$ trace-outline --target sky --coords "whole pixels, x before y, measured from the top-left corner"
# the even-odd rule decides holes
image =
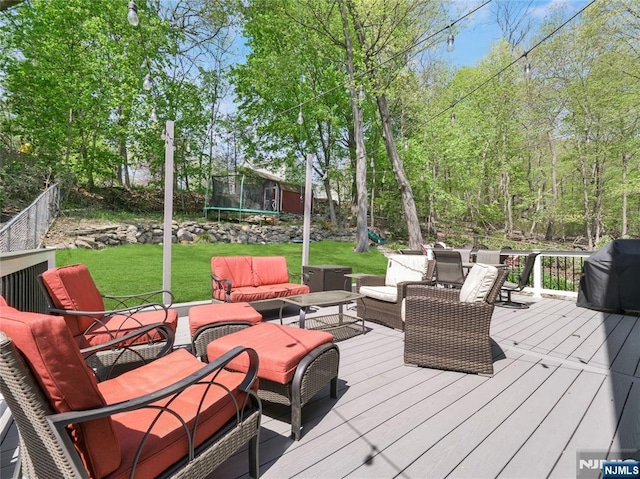
[[[508,2],[514,6],[521,7],[533,24],[534,29],[555,9],[566,6],[570,16],[588,4],[590,0],[494,0],[473,14],[464,25],[460,26],[460,30],[455,37],[455,48],[453,52],[446,54],[451,56],[453,64],[459,67],[468,66],[473,66],[489,52],[492,45],[503,35],[496,21],[496,5]],[[487,0],[452,0],[452,22],[480,5]],[[526,49],[532,45],[525,45]]]

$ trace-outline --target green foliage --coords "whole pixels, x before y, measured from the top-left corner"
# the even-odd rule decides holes
[[[576,291],[575,287],[575,283],[571,281],[564,277],[558,276],[553,276],[546,273],[543,275],[542,288],[552,289],[558,291]]]

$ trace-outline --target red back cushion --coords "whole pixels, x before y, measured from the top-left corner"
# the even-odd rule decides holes
[[[22,312],[10,307],[1,307],[0,312],[0,328],[14,343],[31,369],[55,412],[59,413],[89,409],[106,405],[105,401],[98,389],[97,382],[93,373],[87,366],[71,334],[62,317],[33,313]],[[120,463],[120,448],[110,417],[80,424],[72,428],[71,433],[75,445],[92,477],[103,477],[116,469]]]
[[[8,306],[8,304],[5,299],[1,294],[0,296],[0,307]]]
[[[285,256],[273,256],[271,257],[253,257],[253,286],[269,285],[287,283],[289,282],[289,278]]]
[[[251,256],[228,256],[226,257],[212,257],[211,262],[212,273],[221,278],[231,279],[233,289],[234,288],[246,286],[253,286],[253,278]]]
[[[48,270],[42,274],[42,278],[56,308],[77,311],[105,311],[104,302],[86,266],[82,264],[76,264]],[[80,335],[94,323],[93,318],[85,316],[64,315],[65,319],[74,336]]]

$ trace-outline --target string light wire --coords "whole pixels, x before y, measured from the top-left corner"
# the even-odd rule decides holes
[[[400,56],[404,55],[413,50],[418,46],[446,31],[450,31],[451,28],[474,13],[492,2],[494,0],[487,0],[449,24],[441,28],[432,34],[417,41],[410,46],[392,55],[386,59],[356,75],[353,79],[360,79],[369,74],[381,66],[386,64]],[[312,97],[293,106],[275,113],[271,116],[276,116],[285,115],[299,108],[315,101],[337,90],[345,88],[350,81],[346,80],[336,86],[317,94]],[[436,42],[432,42],[421,49],[414,52],[419,53],[433,46]]]
[[[598,0],[593,0],[585,6],[563,23],[516,59],[492,75],[484,81],[450,105],[428,119],[424,123],[428,123],[455,107],[455,105],[465,100],[490,82],[522,59],[527,57],[528,54],[554,35],[560,30],[597,1]]]

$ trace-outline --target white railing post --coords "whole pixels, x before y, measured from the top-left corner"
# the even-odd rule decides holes
[[[542,262],[542,254],[538,254],[535,259],[533,270],[533,298],[542,298],[543,275]],[[534,252],[541,253],[539,250],[534,250]]]

